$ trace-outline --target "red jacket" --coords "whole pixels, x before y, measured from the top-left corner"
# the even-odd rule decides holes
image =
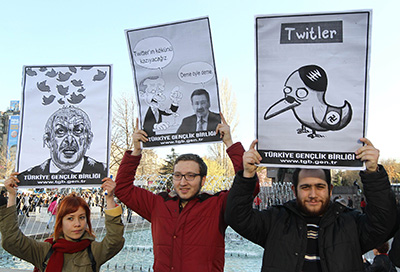
[[[57,200],[55,200],[52,202],[51,203],[48,208],[48,213],[49,211],[52,215],[56,215],[57,211]]]
[[[223,271],[224,265],[225,248],[224,239],[227,226],[224,220],[224,214],[228,191],[222,191],[212,195],[202,193],[196,198],[188,202],[179,214],[179,197],[173,197],[165,192],[156,195],[146,190],[133,185],[136,170],[140,162],[141,156],[132,156],[128,150],[123,158],[117,174],[115,195],[132,210],[151,222],[154,257],[153,269],[157,272],[164,271],[185,272],[189,271],[194,272]],[[226,150],[233,163],[236,172],[243,169],[242,157],[244,150],[240,143],[236,143]]]

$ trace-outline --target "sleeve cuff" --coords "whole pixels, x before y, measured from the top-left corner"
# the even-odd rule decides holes
[[[117,207],[110,209],[108,209],[104,210],[105,214],[107,214],[114,217],[118,216],[122,214],[122,210],[121,206],[117,206]]]
[[[242,144],[240,143],[242,142],[237,142],[233,144],[228,148],[227,147],[226,151],[228,154],[235,151],[236,150],[243,150],[243,152],[245,151]]]

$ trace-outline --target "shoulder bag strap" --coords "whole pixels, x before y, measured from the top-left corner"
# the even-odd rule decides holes
[[[87,248],[88,254],[91,261],[92,267],[93,272],[96,272],[96,262],[93,255],[91,248],[91,246],[90,244]]]

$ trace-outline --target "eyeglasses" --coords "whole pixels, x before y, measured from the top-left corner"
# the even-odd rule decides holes
[[[193,181],[197,176],[201,176],[201,174],[189,173],[186,174],[176,173],[171,174],[173,175],[173,179],[176,180],[181,180],[183,176],[186,180],[187,181]]]

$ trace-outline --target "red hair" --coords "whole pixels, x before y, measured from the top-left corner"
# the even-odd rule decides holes
[[[55,220],[54,232],[53,236],[55,240],[59,239],[61,234],[63,233],[62,226],[62,219],[67,215],[76,212],[81,206],[85,211],[86,215],[87,227],[86,231],[88,232],[90,236],[95,236],[93,232],[90,217],[90,210],[89,206],[85,200],[74,193],[71,193],[63,199],[60,202],[57,208],[56,221]]]

